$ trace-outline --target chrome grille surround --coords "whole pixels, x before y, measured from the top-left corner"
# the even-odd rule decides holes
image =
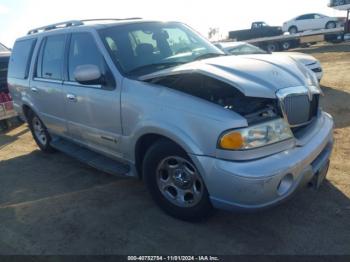
[[[295,87],[281,89],[276,93],[284,119],[288,122],[291,128],[297,127],[304,126],[310,123],[314,115],[310,114],[315,114],[312,109],[312,99],[319,99],[314,95],[318,95],[322,94],[318,88],[312,87],[299,86]]]

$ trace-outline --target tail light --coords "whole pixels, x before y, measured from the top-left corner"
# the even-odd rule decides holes
[[[6,110],[12,110],[13,108],[12,97],[11,98],[10,94],[3,92],[1,92],[0,95],[0,103],[3,103],[5,107]]]
[[[5,98],[4,94],[6,93],[2,92],[0,94],[0,103],[4,103],[5,102]]]

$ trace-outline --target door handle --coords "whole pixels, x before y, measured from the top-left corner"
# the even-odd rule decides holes
[[[31,87],[31,91],[34,92],[38,92],[38,89],[35,87]]]
[[[73,102],[77,102],[77,96],[73,94],[67,94],[67,99]]]

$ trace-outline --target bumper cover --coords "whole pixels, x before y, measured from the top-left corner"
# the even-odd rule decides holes
[[[205,156],[194,156],[192,157],[201,173],[208,189],[213,206],[221,209],[236,210],[238,209],[251,210],[261,209],[275,205],[287,199],[299,188],[305,185],[328,163],[333,147],[333,119],[327,113],[322,113],[319,117],[312,136],[308,137],[308,142],[302,146],[296,147],[286,151],[264,158],[252,161],[236,162],[227,161]],[[281,182],[284,178],[288,186],[288,190],[280,190]]]

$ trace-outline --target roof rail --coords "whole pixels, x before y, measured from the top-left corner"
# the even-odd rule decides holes
[[[68,27],[77,26],[83,25],[82,21],[76,20],[72,20],[70,21],[62,22],[49,25],[33,29],[28,32],[28,36],[29,35],[41,32],[48,31],[60,28]]]
[[[101,21],[116,21],[131,20],[139,20],[143,18],[139,17],[132,17],[130,18],[109,18],[95,19],[91,19],[79,20],[82,22],[86,22]]]
[[[28,32],[28,36],[29,35],[41,32],[48,31],[61,28],[76,26],[84,25],[84,22],[103,21],[114,21],[133,20],[138,20],[143,18],[137,17],[133,17],[131,18],[125,18],[119,19],[115,18],[95,19],[75,20],[68,21],[64,22],[57,23],[41,27],[33,29]]]

